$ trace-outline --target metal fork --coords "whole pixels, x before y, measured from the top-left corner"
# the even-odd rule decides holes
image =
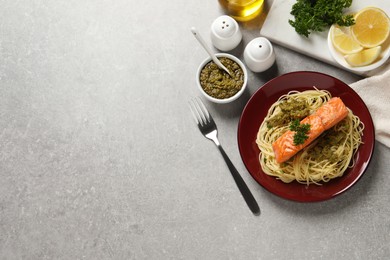
[[[208,111],[205,106],[199,98],[195,98],[190,101],[190,109],[199,128],[202,134],[207,138],[211,140],[215,143],[222,155],[237,185],[240,191],[251,211],[256,215],[260,215],[260,209],[256,201],[251,192],[237,170],[229,158],[219,142],[217,135],[217,127],[213,119]]]

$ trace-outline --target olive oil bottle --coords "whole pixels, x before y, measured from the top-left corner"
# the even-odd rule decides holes
[[[264,4],[264,0],[218,0],[221,6],[224,8],[228,15],[229,15],[238,21],[243,22],[248,21],[254,18],[261,13]]]

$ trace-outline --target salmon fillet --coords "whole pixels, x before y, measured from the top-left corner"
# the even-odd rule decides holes
[[[331,99],[325,104],[316,110],[317,111],[303,119],[300,123],[303,124],[310,124],[310,129],[308,133],[308,137],[303,144],[298,145],[294,145],[294,138],[295,132],[289,130],[287,131],[275,141],[272,145],[275,156],[276,162],[281,163],[286,161],[292,157],[301,150],[308,145],[324,132],[324,131],[329,129],[345,118],[348,114],[348,110],[340,98],[336,97]]]
[[[316,114],[320,117],[326,131],[332,127],[342,120],[348,115],[349,111],[340,98],[336,97],[332,98],[325,104],[316,110],[315,114]]]

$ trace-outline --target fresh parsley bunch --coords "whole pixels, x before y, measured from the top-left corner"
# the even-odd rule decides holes
[[[343,9],[351,6],[353,0],[298,0],[293,6],[291,12],[295,19],[296,20],[289,20],[290,25],[294,27],[296,32],[301,35],[308,37],[311,32],[316,31],[324,31],[326,28],[335,23],[341,26],[350,26],[354,24],[353,15],[343,15]]]

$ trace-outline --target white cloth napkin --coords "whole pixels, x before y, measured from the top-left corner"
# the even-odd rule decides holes
[[[390,62],[387,62],[377,74],[373,76],[363,79],[354,83],[349,86],[356,91],[363,100],[367,106],[371,114],[373,121],[375,129],[375,134],[377,141],[382,143],[388,147],[390,147]]]

